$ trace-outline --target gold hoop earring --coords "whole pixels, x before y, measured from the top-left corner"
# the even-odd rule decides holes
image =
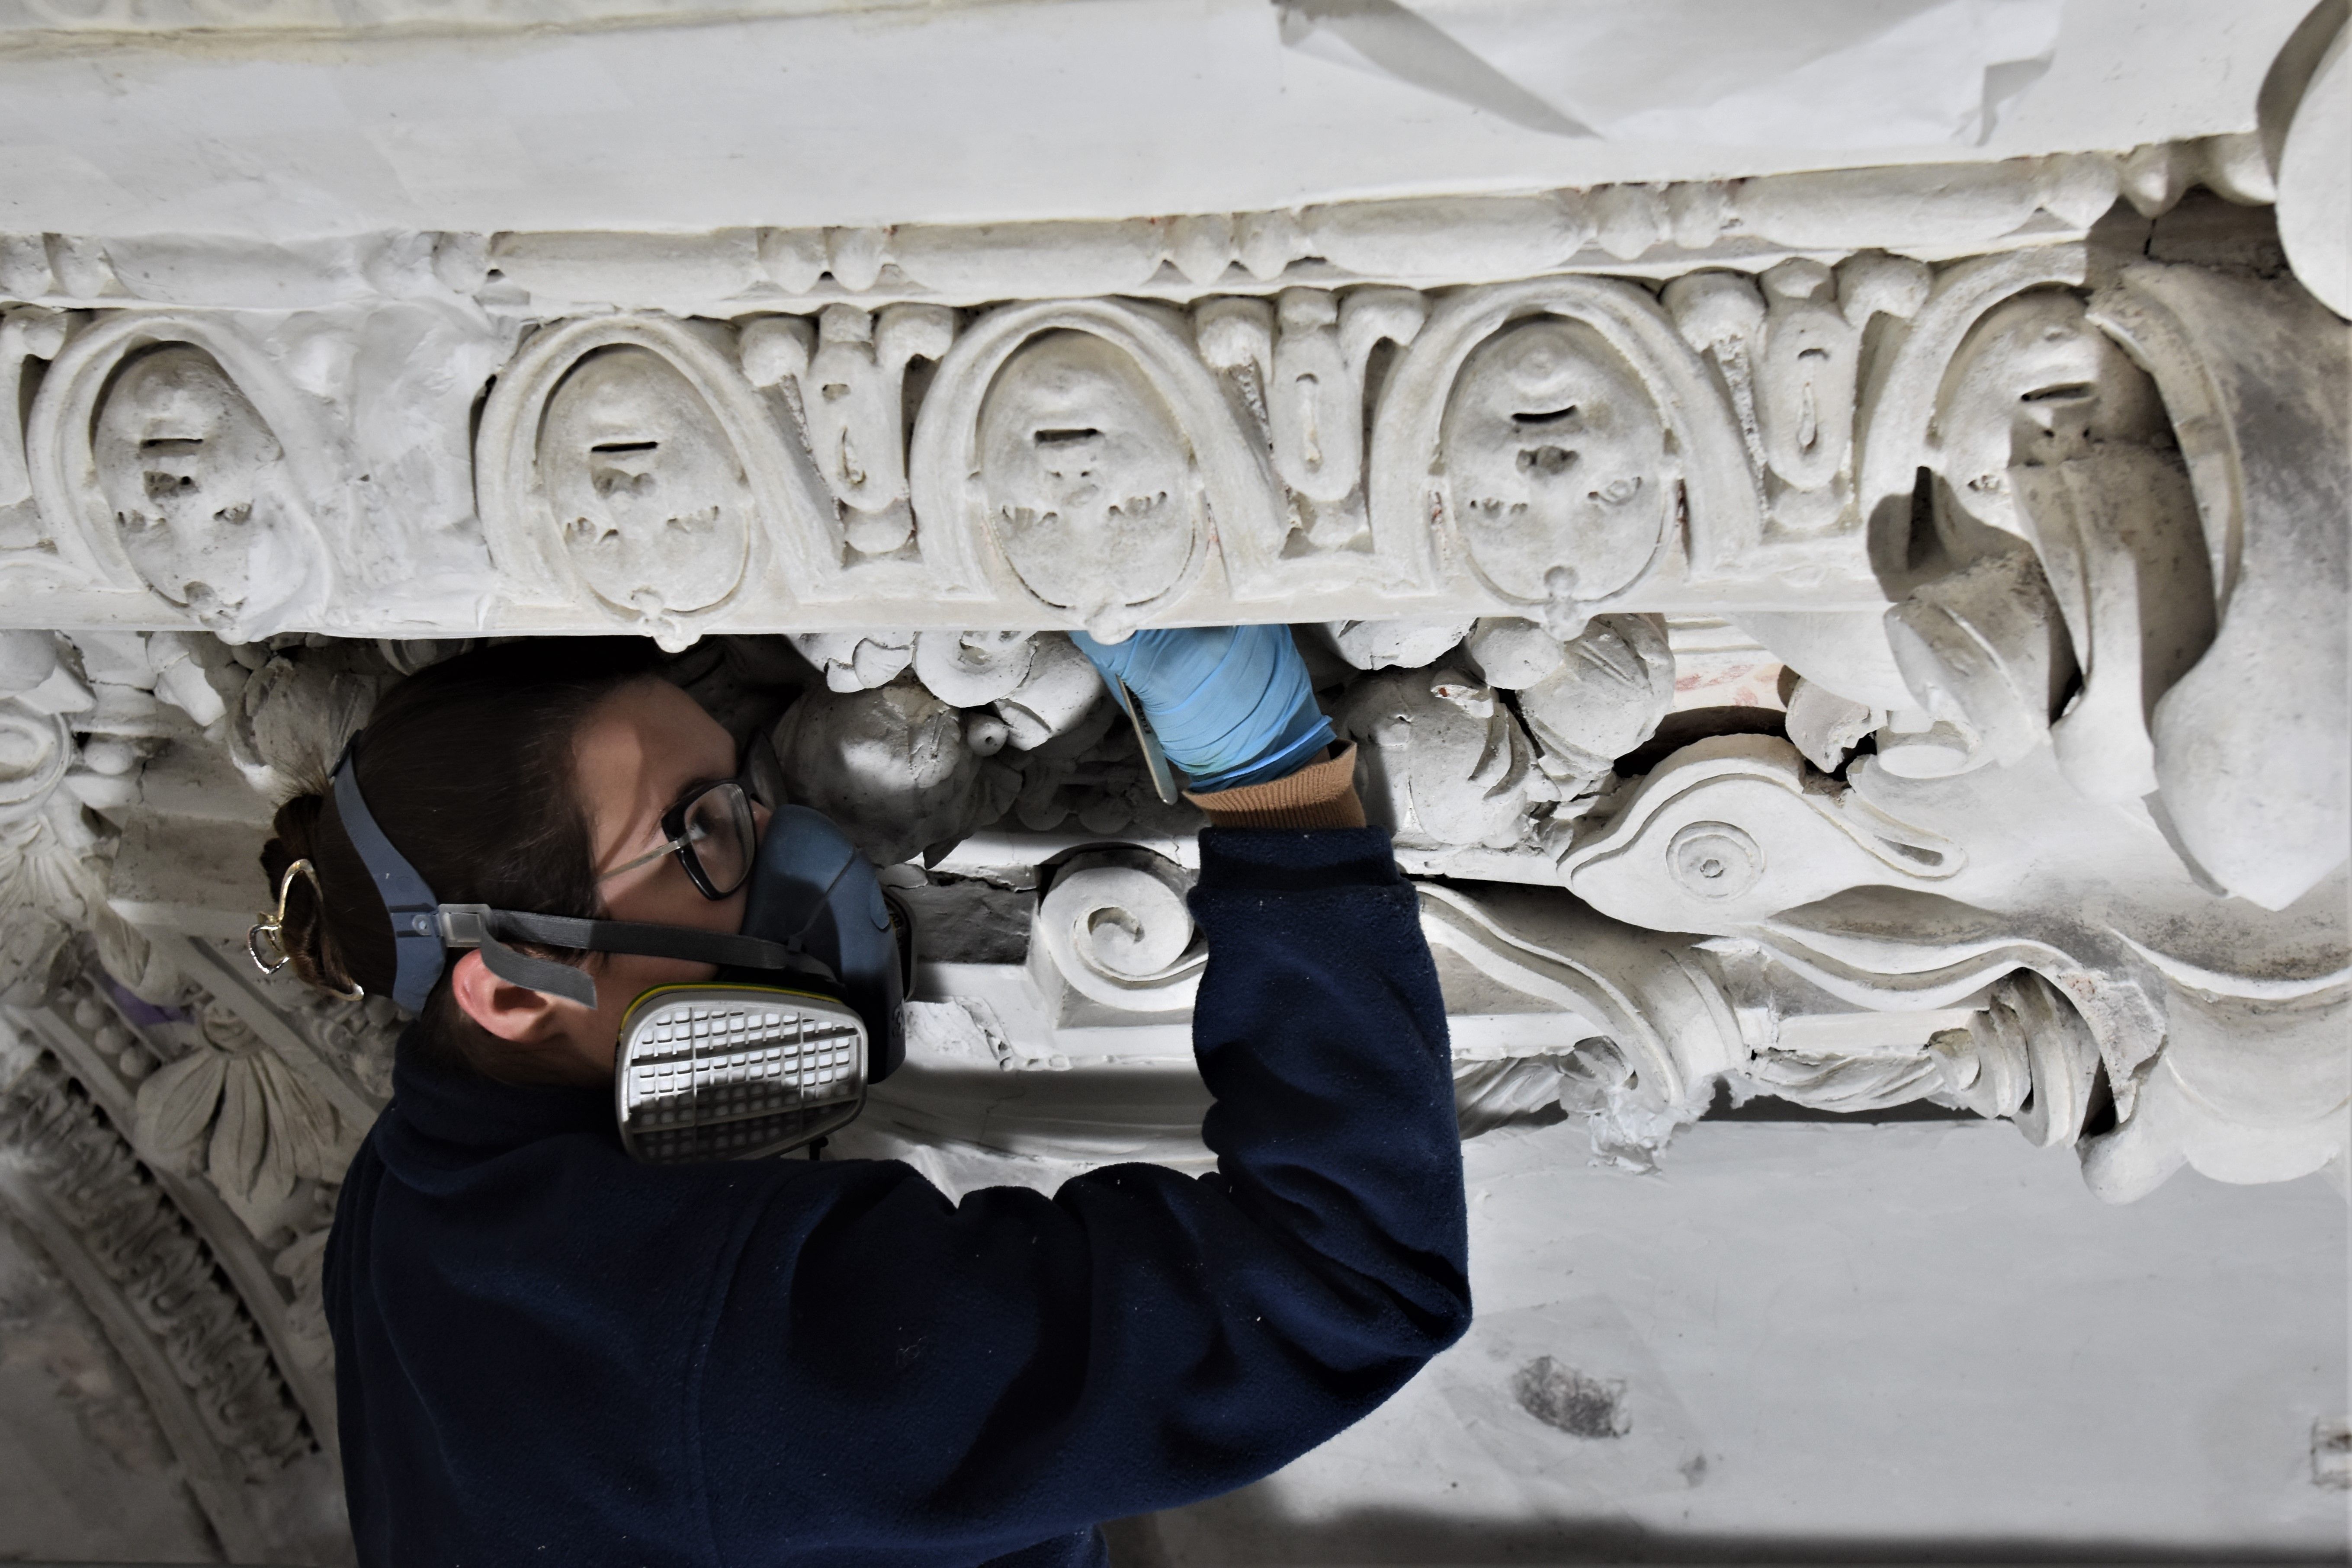
[[[295,877],[299,873],[309,883],[322,912],[324,905],[323,889],[311,861],[307,857],[291,862],[280,878],[275,910],[260,914],[256,924],[247,931],[247,942],[248,955],[265,976],[275,976],[291,962],[291,954],[284,941],[284,928],[289,899]],[[347,979],[342,989],[322,983],[321,988],[345,1001],[358,1001],[365,998],[363,988]],[[260,946],[265,937],[277,955],[274,962],[265,956]]]

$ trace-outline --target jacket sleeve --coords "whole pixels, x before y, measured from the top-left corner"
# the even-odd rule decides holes
[[[1193,1019],[1196,1058],[1214,1101],[1203,1129],[1219,1170],[1196,1179],[1145,1163],[1111,1166],[1067,1182],[1052,1198],[1024,1189],[985,1189],[955,1205],[902,1163],[814,1164],[752,1220],[711,1313],[698,1415],[703,1474],[722,1556],[787,1538],[827,1563],[891,1562],[910,1549],[969,1549],[971,1561],[1101,1521],[1194,1501],[1265,1475],[1368,1414],[1467,1327],[1466,1223],[1444,1010],[1413,890],[1398,874],[1383,830],[1209,830],[1202,834],[1202,874],[1191,903],[1210,951]]]

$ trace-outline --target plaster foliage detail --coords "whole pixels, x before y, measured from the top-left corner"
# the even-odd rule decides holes
[[[387,246],[435,287],[278,310],[150,301],[66,310],[52,292],[84,251],[60,241],[5,321],[11,374],[37,388],[13,443],[23,474],[0,570],[16,585],[4,673],[11,973],[28,992],[79,932],[138,995],[169,988],[153,932],[218,941],[232,923],[184,869],[236,860],[275,802],[317,776],[386,683],[474,636],[542,631],[649,634],[738,732],[769,731],[797,798],[834,814],[881,860],[1034,868],[1070,837],[1181,837],[1066,631],[1251,617],[1295,621],[1371,808],[1418,874],[1561,890],[1627,929],[1684,934],[1738,1043],[1626,1068],[1658,1115],[1693,1113],[1718,1076],[1822,1106],[1868,1109],[1928,1096],[2094,1139],[2093,1183],[2125,1196],[2200,1140],[2134,1119],[2144,1089],[2169,1105],[2171,1018],[2181,994],[2319,1007],[2336,994],[2346,815],[2343,525],[2342,324],[2248,238],[2196,264],[2166,259],[2165,233],[2004,245],[1976,255],[1696,256],[1665,279],[1571,270],[1433,287],[1417,275],[1411,203],[1299,215],[1302,250],[1250,291],[1222,269],[1162,297],[984,299],[1019,237],[893,231],[862,274],[844,237],[783,295],[707,315],[645,309],[619,239]],[[278,1010],[356,1102],[325,1100],[214,996],[189,1044],[140,1089],[142,1137],[254,1213],[318,1181],[383,1081],[315,1007]],[[1097,1007],[1168,1013],[1185,950],[1116,900],[1039,937],[1056,986]],[[2181,196],[2095,159],[2021,170],[2040,210],[2075,214],[2119,190],[2155,211]],[[124,244],[105,289],[181,289],[195,261]],[[1066,270],[1165,239],[1149,224],[1056,238]],[[822,277],[882,290],[892,268],[959,299],[808,300]],[[1496,248],[1534,217],[1498,197],[1464,232]],[[1769,182],[1726,199],[1790,235],[1803,226]],[[2095,1080],[2059,1115],[2031,1083],[2095,1058]],[[624,308],[547,312],[564,279],[609,288]],[[1375,280],[1296,282],[1281,270],[1308,254]],[[1820,176],[1811,211],[1860,202],[1867,182]],[[2010,1047],[2054,1029],[2084,1047],[2055,1057]],[[2294,1161],[2327,1164],[2340,1142],[2315,1131]],[[1900,1037],[1832,1050],[1838,1029]]]
[[[242,892],[271,803],[319,772],[404,657],[369,645],[227,647],[205,632],[5,633],[8,677],[0,718],[9,782],[0,816],[6,877],[0,880],[0,1178],[17,1217],[75,1288],[139,1381],[199,1509],[226,1546],[250,1560],[331,1550],[331,1520],[312,1519],[333,1439],[331,1349],[320,1302],[319,1264],[341,1171],[389,1088],[390,1040],[384,1003],[344,1004],[258,983],[215,889]]]
[[[128,1148],[53,1061],[30,1068],[9,1090],[5,1108],[9,1158],[39,1179],[43,1193],[66,1214],[114,1283],[137,1305],[182,1379],[193,1385],[209,1431],[259,1476],[310,1450],[310,1438],[238,1299],[214,1279],[214,1260],[172,1205],[138,1173]]]
[[[2026,527],[2008,481],[2008,380],[2042,376],[2049,447],[2028,467],[2133,460],[2058,446],[2144,442],[2158,401],[2118,335],[2085,321],[2086,293],[2116,287],[2105,257],[2064,237],[1937,264],[1867,248],[1838,258],[1691,256],[1664,281],[1574,271],[1432,289],[1376,283],[1184,295],[957,304],[712,299],[681,313],[640,308],[580,313],[436,241],[411,293],[271,311],[177,303],[162,263],[142,274],[161,300],[116,281],[79,310],[43,303],[53,264],[6,313],[0,367],[21,384],[38,374],[29,420],[0,447],[0,572],[40,602],[104,622],[210,628],[239,643],[286,630],[413,636],[543,630],[646,630],[675,648],[707,631],[862,631],[868,626],[1097,628],[1328,605],[1339,619],[1514,614],[1572,637],[1591,614],[1720,605],[1769,615],[1885,604],[1889,503],[1925,465],[1945,482],[1937,511],[2016,534]],[[2096,417],[2053,393],[2092,386]],[[2079,490],[2085,469],[2026,481]]]
[[[243,1214],[258,1215],[286,1203],[299,1181],[339,1181],[350,1140],[339,1136],[336,1110],[229,1009],[208,997],[194,1011],[195,1037],[186,1053],[145,1079],[138,1091],[136,1125],[142,1144],[184,1174],[201,1168],[211,1184]]]
[[[1206,956],[1187,909],[1200,816],[1157,795],[1132,731],[1068,635],[1236,620],[1287,623],[1418,896],[1447,999],[1463,1132],[1570,1120],[1601,1161],[1647,1170],[1724,1095],[1859,1115],[1926,1103],[2074,1153],[2095,1194],[2126,1202],[2187,1168],[2233,1183],[2346,1175],[2351,807],[2345,321],[2282,265],[2245,150],[2200,146],[1970,166],[1930,202],[1888,171],[1089,223],[635,235],[393,235],[262,250],[169,239],[0,238],[0,1167],[146,1366],[222,1535],[278,1550],[245,1488],[332,1448],[331,1371],[317,1272],[341,1173],[389,1090],[394,1011],[257,978],[236,946],[264,897],[255,860],[275,805],[316,783],[393,681],[490,636],[638,634],[740,742],[772,741],[791,797],[835,816],[916,915],[921,960],[906,1071],[877,1092],[867,1125],[887,1136],[1108,1159],[1201,1157],[1188,1022]]]
[[[141,1383],[199,1507],[224,1542],[237,1553],[332,1552],[336,1521],[324,1508],[333,1461],[332,1352],[321,1308],[320,1268],[340,1177],[378,1104],[330,1052],[339,1036],[291,996],[283,1009],[225,968],[230,947],[161,933],[170,978],[149,974],[150,1001],[116,981],[86,942],[65,953],[47,999],[0,1006],[0,1195],[68,1279]],[[383,1072],[389,1068],[391,1035],[363,1006],[333,1024]],[[234,1004],[205,990],[210,978]]]
[[[317,1422],[332,1412],[315,1394],[318,1367],[291,1371],[282,1301],[249,1283],[267,1260],[255,1256],[248,1237],[226,1238],[200,1196],[144,1163],[108,1101],[111,1086],[90,1083],[56,1050],[35,1046],[8,1021],[0,1100],[0,1202],[80,1297],[128,1371],[170,1448],[177,1475],[219,1543],[237,1560],[265,1561],[284,1553],[333,1552],[332,1521],[318,1505],[332,1461],[320,1452]],[[45,1035],[76,1027],[52,1016]]]

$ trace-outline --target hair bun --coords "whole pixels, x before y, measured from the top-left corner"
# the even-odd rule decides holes
[[[273,836],[262,848],[261,861],[273,903],[282,899],[283,916],[277,936],[277,943],[304,983],[329,992],[348,993],[358,984],[333,938],[323,898],[330,874],[320,863],[323,817],[329,802],[323,792],[294,795],[278,809],[273,819]],[[289,874],[292,868],[307,859],[312,878]]]

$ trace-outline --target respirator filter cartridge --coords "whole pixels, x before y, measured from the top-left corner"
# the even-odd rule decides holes
[[[627,1152],[642,1162],[666,1163],[757,1158],[784,1153],[848,1124],[863,1108],[868,1068],[867,1029],[857,1013],[832,998],[778,987],[710,984],[661,987],[639,996],[622,1023],[614,1079],[618,1126]]]

